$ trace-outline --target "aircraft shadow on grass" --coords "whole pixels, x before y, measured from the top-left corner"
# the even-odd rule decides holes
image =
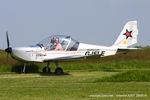
[[[26,68],[26,73],[37,73],[41,75],[42,76],[57,76],[59,75],[55,74],[55,72],[46,73],[38,71],[40,70],[38,69],[40,69],[38,65],[32,64],[31,65],[27,65]],[[23,65],[21,64],[17,65],[13,65],[12,67],[12,70],[10,71],[15,72],[17,72],[15,73],[21,74],[21,70],[23,69]],[[69,73],[65,72],[64,72],[60,75],[58,76],[71,75]]]

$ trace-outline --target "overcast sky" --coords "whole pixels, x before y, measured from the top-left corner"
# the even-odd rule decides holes
[[[0,49],[6,48],[6,36],[5,32],[8,30],[9,33],[10,43],[12,47],[25,46],[32,44],[35,44],[43,39],[48,36],[56,34],[69,35],[75,39],[81,42],[95,44],[110,46],[114,43],[121,31],[127,21],[136,20],[138,21],[138,26],[139,32],[138,43],[135,45],[141,45],[143,46],[150,45],[150,0],[0,0]]]

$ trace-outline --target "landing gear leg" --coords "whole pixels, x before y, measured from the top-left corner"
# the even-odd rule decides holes
[[[22,71],[21,72],[23,75],[25,73],[26,67],[26,63],[24,63],[24,66]]]
[[[46,73],[50,73],[50,67],[49,69],[50,62],[48,62],[46,67],[43,68],[43,72]]]
[[[57,68],[55,70],[55,74],[59,75],[63,74],[63,69],[59,67],[58,62],[57,60],[55,63]]]

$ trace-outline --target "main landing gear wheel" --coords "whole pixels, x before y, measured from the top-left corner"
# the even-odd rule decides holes
[[[63,69],[61,68],[56,68],[55,73],[55,74],[59,75],[63,74]]]
[[[43,70],[44,73],[50,73],[50,68],[48,67],[44,67]]]

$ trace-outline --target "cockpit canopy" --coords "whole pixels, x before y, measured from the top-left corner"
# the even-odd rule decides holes
[[[47,51],[57,50],[70,51],[76,51],[78,48],[79,44],[80,43],[69,36],[59,35],[54,35],[49,37],[48,37],[37,44],[38,46],[43,47],[45,47],[43,48]]]

